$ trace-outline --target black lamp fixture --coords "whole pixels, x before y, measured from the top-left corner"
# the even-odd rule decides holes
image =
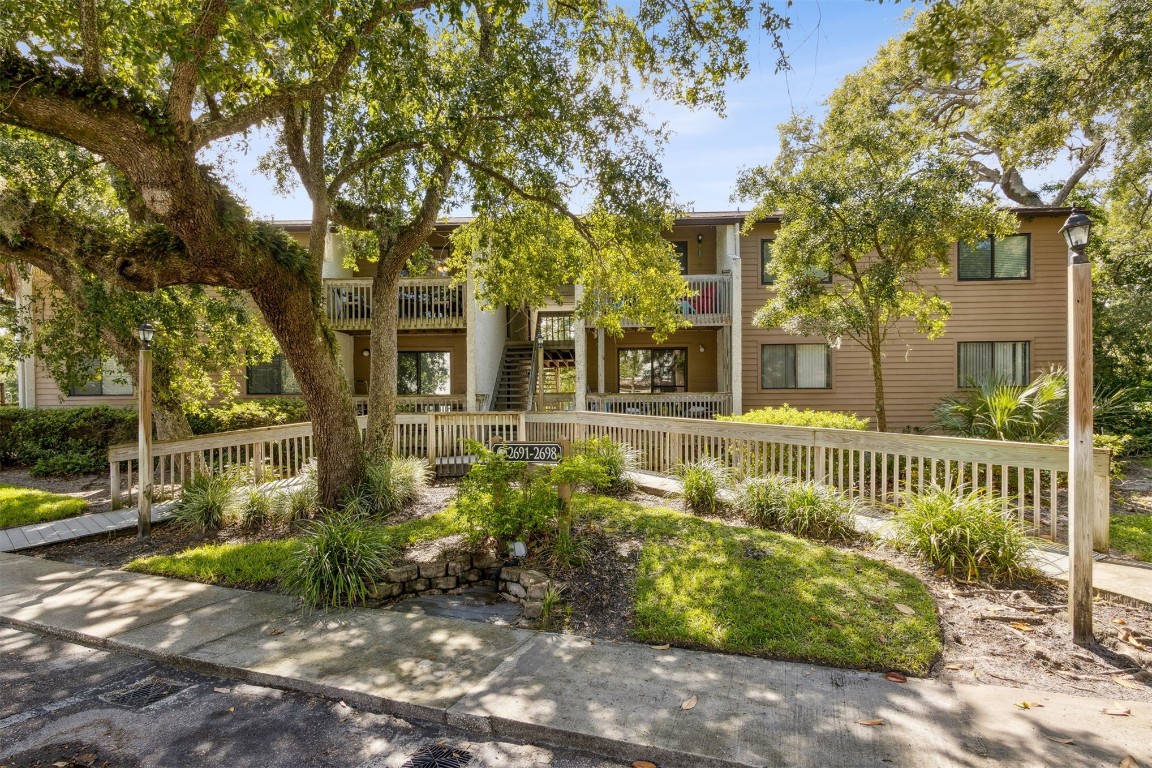
[[[1060,231],[1064,238],[1069,249],[1074,255],[1072,263],[1086,263],[1085,250],[1089,242],[1092,225],[1092,221],[1085,213],[1074,211],[1067,219]]]
[[[142,344],[142,348],[147,350],[151,348],[151,344],[155,331],[154,327],[150,323],[146,322],[139,327],[139,334]]]

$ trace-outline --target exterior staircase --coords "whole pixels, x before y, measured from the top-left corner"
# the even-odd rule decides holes
[[[532,385],[533,361],[534,345],[530,342],[516,342],[508,341],[505,346],[492,405],[493,411],[527,411]]]

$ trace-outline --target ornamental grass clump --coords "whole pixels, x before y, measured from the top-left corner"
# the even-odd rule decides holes
[[[676,473],[683,487],[678,496],[683,499],[686,508],[696,514],[715,515],[726,506],[721,493],[732,485],[732,471],[718,459],[711,457],[706,457],[679,467]]]
[[[367,469],[364,481],[346,503],[346,508],[366,516],[385,518],[405,508],[420,498],[427,489],[429,482],[429,474],[426,462],[416,458],[394,458],[381,463],[370,465]]]
[[[573,445],[573,454],[583,456],[602,467],[605,476],[604,480],[591,489],[598,493],[613,495],[624,495],[633,489],[634,484],[629,475],[640,467],[640,452],[629,444],[615,441],[606,436],[577,441]]]
[[[292,565],[284,580],[285,587],[308,607],[336,607],[357,605],[364,602],[384,572],[390,567],[396,553],[386,529],[347,511],[339,511],[313,523],[301,538],[299,547],[292,558]]]
[[[856,537],[855,520],[857,502],[834,488],[810,481],[798,482],[781,475],[750,480],[741,485],[736,494],[736,506],[747,520],[758,527],[783,531],[798,536],[825,541],[847,541]]]
[[[173,505],[171,516],[173,523],[193,532],[202,533],[219,530],[237,510],[237,489],[241,482],[240,476],[234,473],[226,472],[215,473],[209,472],[196,474],[183,485],[181,496]]]
[[[894,516],[897,539],[902,548],[920,557],[934,567],[943,569],[953,578],[964,581],[1009,582],[1034,575],[1034,570],[1028,563],[1028,543],[1024,527],[1005,513],[1003,500],[988,496],[980,488],[966,493],[956,489],[935,486],[921,493],[910,496]]]

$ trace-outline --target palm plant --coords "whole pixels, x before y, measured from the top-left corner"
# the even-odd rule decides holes
[[[946,396],[934,410],[935,426],[948,435],[1000,440],[1048,443],[1060,438],[1066,429],[1068,404],[1066,374],[1057,367],[1037,376],[1029,385],[1016,385],[1003,376],[991,376],[979,381],[969,380],[969,388]]]

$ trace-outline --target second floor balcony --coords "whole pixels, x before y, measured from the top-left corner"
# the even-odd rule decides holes
[[[679,302],[682,316],[694,326],[723,326],[732,324],[732,285],[731,276],[727,274],[688,274],[683,277],[693,295]],[[637,323],[625,321],[624,327],[637,327]]]
[[[397,293],[398,329],[457,329],[466,327],[466,300],[463,284],[453,284],[449,278],[422,278],[418,279],[402,279]],[[337,330],[371,330],[373,288],[371,278],[324,279],[326,311],[333,328]]]

